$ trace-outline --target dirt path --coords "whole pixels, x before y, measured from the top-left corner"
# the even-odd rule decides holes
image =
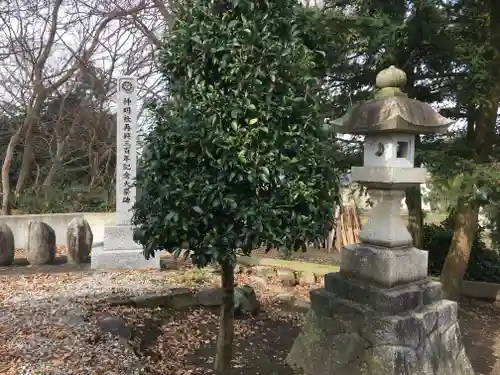
[[[460,304],[460,318],[462,333],[464,337],[464,342],[470,359],[476,371],[476,375],[500,375],[500,302],[493,303],[485,301],[463,298]]]

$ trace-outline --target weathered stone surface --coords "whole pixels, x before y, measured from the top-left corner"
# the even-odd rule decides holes
[[[168,290],[164,293],[160,294],[149,294],[140,296],[124,297],[112,297],[105,300],[111,305],[118,306],[129,306],[153,308],[161,307],[162,308],[172,308],[176,309],[200,305],[195,295],[187,288],[173,288],[175,289]]]
[[[316,279],[316,275],[313,273],[304,271],[300,273],[299,278],[299,283],[300,285],[304,285],[315,284],[317,280]]]
[[[426,280],[398,286],[391,288],[382,288],[362,280],[343,277],[340,272],[325,274],[325,289],[337,295],[342,298],[357,301],[362,301],[375,310],[382,314],[389,313],[393,314],[402,312],[416,308],[420,306],[434,302],[439,299],[441,291],[441,284],[433,281]]]
[[[268,283],[267,284],[267,280],[265,278],[253,275],[249,275],[249,280],[253,283],[257,284],[260,288],[266,288]]]
[[[441,300],[398,315],[384,315],[356,302],[342,299],[334,294],[323,289],[311,292],[311,308],[301,333],[294,344],[287,360],[290,365],[301,368],[305,374],[318,375],[340,374],[345,375],[473,375],[472,367],[464,351],[458,323],[456,302]]]
[[[104,270],[115,269],[160,269],[160,256],[145,258],[143,252],[143,247],[133,240],[133,227],[129,225],[106,225],[104,229],[103,246],[92,246],[91,263],[91,268]]]
[[[385,345],[387,346],[378,346],[368,349],[364,355],[366,359],[367,366],[366,370],[367,374],[380,375],[396,375],[421,374],[419,360],[415,349],[402,346]]]
[[[244,285],[235,287],[234,294],[234,302],[235,314],[255,314],[259,311],[260,305],[255,292],[251,286],[247,285]],[[222,304],[223,290],[220,288],[207,288],[201,290],[195,295],[199,305],[209,307],[219,306]]]
[[[142,249],[128,250],[103,250],[103,246],[93,246],[91,256],[91,268],[94,269],[104,270],[129,269],[160,269],[160,256],[152,257],[148,259],[145,258]]]
[[[8,266],[12,264],[14,259],[14,254],[15,248],[13,232],[8,225],[4,223],[0,223],[0,266]]]
[[[442,291],[442,285],[440,282],[434,281],[427,281],[427,282],[423,284],[422,288],[423,298],[423,304],[425,305],[433,303],[442,299],[443,292]]]
[[[76,327],[81,325],[89,321],[88,312],[81,308],[77,308],[75,309],[71,309],[73,310],[67,312],[63,320],[66,324],[72,327]]]
[[[365,325],[362,330],[362,336],[373,345],[384,345],[409,347],[415,349],[419,348],[425,340],[437,330],[447,330],[457,322],[457,304],[451,301],[443,300],[424,308],[417,309],[406,314],[385,316],[380,316],[368,318]]]
[[[235,273],[247,273],[249,267],[246,266],[241,264],[237,264],[235,268]]]
[[[353,324],[353,320],[360,319],[363,321],[365,316],[375,315],[376,311],[365,305],[357,302],[341,298],[337,295],[328,291],[323,288],[310,291],[311,309],[321,316],[331,316],[333,311],[336,316],[343,315],[349,316],[350,324]]]
[[[296,299],[294,294],[290,292],[285,292],[287,293],[282,293],[277,295],[276,298],[281,302],[286,304],[293,305]]]
[[[428,252],[414,248],[398,249],[386,249],[363,244],[356,244],[354,245],[346,245],[341,253],[341,274],[352,277],[363,279],[381,286],[390,288],[402,284],[426,279],[427,275],[428,261]]]
[[[149,295],[136,297],[132,298],[133,305],[139,307],[145,307],[154,308],[158,307],[165,308],[172,308],[177,309],[195,306],[198,305],[198,301],[195,295],[187,288],[176,288],[169,291],[164,294],[158,295]]]
[[[236,287],[234,292],[235,302],[234,300],[235,308],[235,314],[246,315],[256,315],[260,309],[260,305],[255,292],[252,286],[246,285]]]
[[[38,221],[30,221],[27,230],[27,260],[32,265],[38,265],[49,264],[55,260],[56,248],[56,239],[54,230],[46,223]]]
[[[196,295],[196,298],[199,304],[203,306],[211,307],[216,306],[220,306],[222,303],[222,298],[223,292],[221,288],[208,288],[200,290]]]
[[[283,269],[278,269],[276,274],[278,278],[284,286],[294,286],[297,284],[297,280],[295,274],[293,270]]]
[[[288,356],[287,361],[291,366],[301,368],[306,374],[317,375],[345,374],[344,367],[362,355],[368,347],[368,343],[362,339],[356,331],[351,329],[350,324],[350,320],[347,315],[340,315],[334,318],[330,317],[317,315],[314,310],[311,310],[307,317],[303,330],[295,342]]]
[[[67,231],[67,246],[68,262],[75,264],[85,263],[90,261],[90,257],[93,241],[93,234],[89,223],[81,217],[76,217],[69,223]]]
[[[255,275],[260,277],[267,278],[276,276],[276,272],[274,268],[270,267],[262,267],[258,266],[260,267],[255,267],[254,270]]]

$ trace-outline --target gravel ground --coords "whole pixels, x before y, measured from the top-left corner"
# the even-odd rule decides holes
[[[0,333],[0,374],[27,374],[68,375],[117,374],[140,374],[141,362],[124,341],[110,334],[101,332],[96,319],[89,311],[104,298],[112,296],[136,296],[164,291],[169,288],[179,286],[178,280],[166,277],[166,273],[159,271],[128,271],[122,272],[93,273],[89,272],[71,273],[19,275],[0,276]]]

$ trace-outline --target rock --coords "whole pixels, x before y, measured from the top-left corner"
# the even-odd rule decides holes
[[[273,277],[276,276],[276,272],[274,268],[270,267],[256,267],[255,270],[255,275],[260,277],[267,278]]]
[[[91,228],[88,222],[81,217],[76,217],[69,223],[67,231],[67,249],[68,261],[69,263],[78,264],[89,262],[93,240],[93,236]]]
[[[263,278],[258,276],[253,275],[249,275],[249,280],[253,283],[257,284],[259,287],[263,289],[267,287],[267,283],[266,279]]]
[[[309,272],[303,271],[305,272],[301,272],[299,278],[299,284],[302,285],[308,285],[315,284],[317,280],[315,274],[311,272]]]
[[[222,288],[208,288],[200,290],[196,295],[196,298],[199,304],[203,306],[211,307],[216,306],[220,306],[222,303]]]
[[[295,301],[295,297],[293,293],[280,293],[282,294],[278,294],[276,297],[280,302],[292,305]]]
[[[236,265],[235,269],[235,273],[245,273],[247,269],[247,267],[243,265],[239,264],[237,265]]]
[[[254,267],[250,266],[243,266],[242,271],[242,273],[244,273],[248,275],[251,275],[255,273],[255,271]]]
[[[260,305],[254,290],[251,286],[247,285],[234,287],[234,302],[235,314],[256,314],[260,307]],[[210,307],[220,306],[222,303],[223,290],[220,288],[208,288],[199,291],[196,295],[196,298],[199,304],[203,306]]]
[[[260,305],[255,292],[252,286],[246,285],[235,287],[234,295],[235,299],[235,314],[244,315],[256,315],[260,309]]]
[[[27,260],[32,265],[38,265],[49,264],[55,260],[56,248],[56,239],[54,230],[46,223],[38,221],[30,221],[27,230]]]
[[[179,309],[198,305],[197,299],[188,288],[175,288],[163,294],[155,294],[133,297],[131,300],[133,306],[138,307],[156,308],[158,307]]]
[[[277,276],[280,280],[284,286],[295,286],[297,283],[296,277],[294,271],[286,269],[279,269],[277,272]]]
[[[75,308],[67,312],[63,319],[66,324],[72,327],[76,327],[79,326],[84,323],[89,321],[87,311],[81,308]]]
[[[325,375],[340,373],[345,374],[386,375],[473,375],[473,371],[463,346],[456,312],[457,308],[455,302],[443,300],[408,310],[401,314],[382,313],[356,301],[344,299],[324,289],[318,289],[311,292],[311,308],[302,327],[302,331],[293,345],[287,359],[288,364],[295,367],[308,374]]]
[[[105,301],[112,306],[134,306],[134,302],[131,298],[127,297],[108,297],[110,298],[106,298]]]
[[[14,259],[14,253],[15,249],[14,242],[14,237],[12,231],[8,225],[0,222],[0,266],[8,266],[12,264]]]
[[[306,300],[303,298],[297,298],[294,303],[294,306],[300,309],[304,309],[304,311],[308,311],[310,308],[310,302]]]

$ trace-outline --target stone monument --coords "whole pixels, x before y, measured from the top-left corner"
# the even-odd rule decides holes
[[[137,163],[137,81],[135,77],[122,76],[117,79],[117,152],[116,175],[116,225],[105,225],[103,245],[92,249],[91,260],[91,267],[98,269],[135,268],[160,268],[159,257],[145,259],[142,246],[133,241],[133,228],[131,223],[132,215],[131,211],[136,199],[136,189],[134,185],[136,175]]]
[[[430,133],[443,131],[454,122],[441,116],[427,104],[409,98],[400,90],[406,83],[406,74],[392,65],[378,74],[375,84],[379,89],[373,99],[355,106],[349,113],[334,123],[340,132],[365,135],[364,150],[364,166],[352,168],[352,179],[367,187],[376,204],[367,223],[360,233],[361,244],[347,246],[342,250],[340,272],[325,275],[324,288],[311,291],[311,308],[300,335],[295,342],[287,359],[288,363],[301,369],[306,375],[473,375],[473,371],[463,346],[457,316],[457,303],[442,299],[442,284],[427,279],[428,253],[412,247],[412,238],[400,216],[400,203],[405,193],[404,189],[424,182],[426,177],[425,168],[414,168],[415,134]]]

